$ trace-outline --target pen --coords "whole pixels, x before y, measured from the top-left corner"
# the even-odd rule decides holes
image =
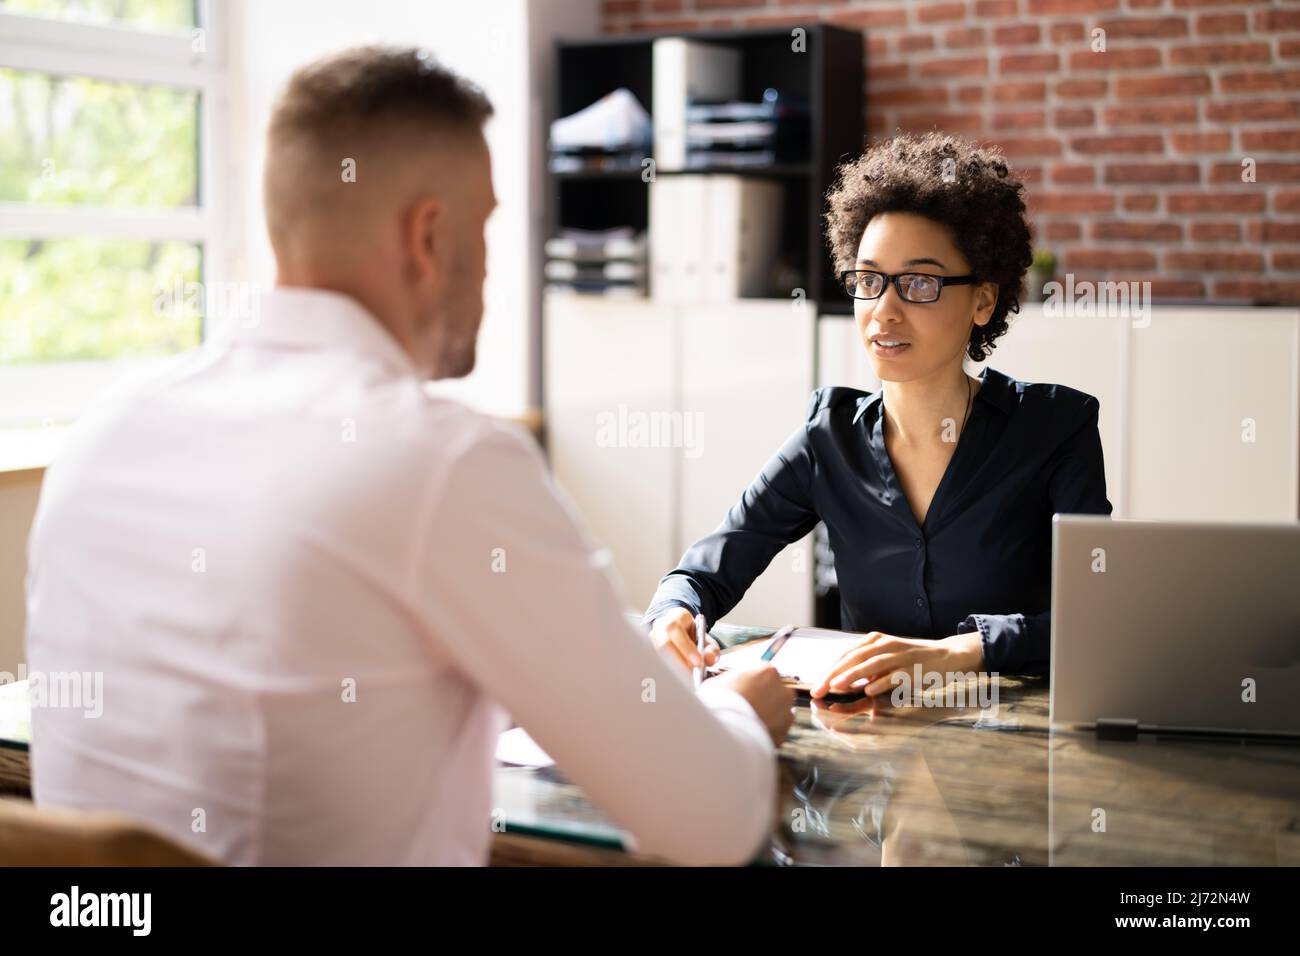
[[[696,614],[695,619],[695,627],[698,653],[700,658],[700,663],[698,667],[693,668],[694,687],[698,690],[703,681],[704,673],[704,664],[705,644],[707,629],[706,621],[702,614]]]
[[[793,626],[786,626],[779,630],[768,645],[761,656],[761,661],[768,662],[771,660],[793,633],[795,629]]]

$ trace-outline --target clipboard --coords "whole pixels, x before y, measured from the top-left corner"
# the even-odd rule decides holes
[[[776,667],[784,682],[797,690],[808,691],[827,673],[836,660],[848,650],[862,641],[864,635],[822,628],[786,626],[769,638],[751,641],[723,650],[714,669],[720,672],[740,667],[769,663]],[[765,661],[764,654],[772,650]]]

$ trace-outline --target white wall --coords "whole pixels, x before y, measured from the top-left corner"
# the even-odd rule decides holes
[[[226,175],[236,197],[230,254],[224,263],[214,263],[214,278],[271,284],[275,271],[261,213],[261,177],[265,130],[273,100],[293,70],[311,59],[340,48],[370,42],[417,44],[430,48],[445,65],[483,87],[497,110],[486,131],[494,162],[494,185],[500,205],[488,224],[488,277],[477,370],[464,380],[434,385],[488,412],[512,415],[536,404],[532,365],[538,338],[539,295],[535,275],[541,241],[545,155],[544,98],[551,88],[551,38],[596,34],[598,27],[598,0],[497,0],[488,3],[393,0],[228,0],[230,137]]]

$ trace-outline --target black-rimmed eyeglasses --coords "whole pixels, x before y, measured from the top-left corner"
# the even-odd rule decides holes
[[[967,284],[976,281],[974,275],[946,276],[912,272],[893,275],[871,270],[847,270],[840,273],[840,282],[847,293],[853,298],[871,300],[882,296],[887,282],[893,282],[900,297],[906,301],[920,303],[937,301],[944,286]]]

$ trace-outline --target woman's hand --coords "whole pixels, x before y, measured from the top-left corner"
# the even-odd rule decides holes
[[[979,671],[983,666],[983,651],[979,632],[971,632],[936,640],[900,637],[876,631],[866,635],[864,640],[844,653],[825,676],[810,692],[812,698],[819,699],[829,693],[844,694],[860,691],[871,697],[896,687],[893,675],[902,672],[910,679],[914,666],[920,664],[923,673],[936,671],[941,673]]]
[[[686,608],[676,607],[666,611],[654,619],[651,629],[651,638],[655,647],[669,658],[689,671],[700,665],[693,615]],[[706,647],[703,662],[704,666],[710,666],[717,662],[720,651],[720,645],[711,637],[706,637]]]

